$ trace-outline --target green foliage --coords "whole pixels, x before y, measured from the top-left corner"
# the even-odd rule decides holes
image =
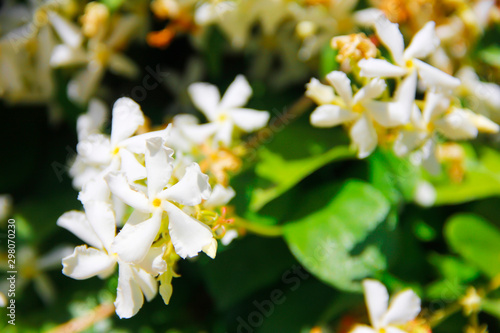
[[[389,211],[389,203],[382,193],[369,184],[358,181],[348,181],[327,206],[312,214],[285,226],[285,238],[292,252],[305,267],[322,280],[338,288],[346,290],[359,290],[360,286],[358,280],[372,275],[386,267],[385,258],[377,247],[369,244],[362,244],[366,237],[383,222]]]
[[[490,278],[494,278],[500,274],[500,231],[487,221],[476,215],[470,214],[460,214],[454,216],[447,221],[444,232],[447,242],[454,251],[460,254],[463,258],[477,267]]]

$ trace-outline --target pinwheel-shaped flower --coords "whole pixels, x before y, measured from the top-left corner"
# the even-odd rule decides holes
[[[78,155],[70,172],[74,179],[74,183],[75,187],[80,188],[90,179],[121,169],[126,174],[129,181],[133,181],[145,178],[146,173],[144,168],[133,154],[144,154],[146,149],[145,142],[147,138],[156,137],[161,137],[165,140],[168,135],[169,129],[160,130],[134,136],[133,135],[142,124],[143,126],[145,119],[139,105],[130,98],[123,97],[117,100],[113,107],[111,134],[110,136],[103,134],[93,132],[92,134],[84,135],[77,146]],[[80,132],[88,131],[89,124],[84,124],[91,121],[90,117],[97,117],[94,114],[96,105],[94,103],[85,118],[79,118],[78,124],[82,127]]]
[[[420,298],[411,290],[406,290],[394,296],[389,306],[389,295],[385,286],[378,281],[368,279],[363,281],[364,292],[370,320],[372,326],[360,325],[356,326],[350,333],[407,333],[401,327],[410,321],[416,318],[421,309],[420,304]]]
[[[415,89],[414,81],[411,76],[402,81],[395,94],[394,100],[390,102],[375,101],[386,89],[386,83],[380,78],[373,79],[354,95],[352,90],[351,82],[345,73],[338,71],[334,71],[327,75],[328,80],[340,97],[336,96],[332,88],[322,84],[314,78],[308,85],[306,95],[322,104],[313,111],[310,118],[312,125],[319,127],[331,127],[341,124],[353,124],[350,128],[350,137],[358,149],[358,157],[363,158],[369,155],[377,146],[378,138],[373,120],[381,126],[388,128],[402,125],[409,121],[411,105],[408,105],[408,100],[412,101]]]
[[[211,190],[208,180],[208,176],[202,173],[198,165],[194,163],[187,167],[184,176],[174,185],[167,187],[171,181],[173,166],[173,150],[164,146],[164,141],[160,137],[146,140],[147,151],[145,157],[145,164],[147,172],[147,186],[145,193],[131,186],[123,173],[110,173],[106,178],[111,192],[135,210],[121,231],[113,242],[112,248],[123,261],[136,263],[142,262],[160,230],[164,211],[167,215],[169,234],[177,254],[183,258],[196,256],[199,252],[203,250],[213,257],[215,254],[213,248],[215,240],[209,227],[184,212],[178,205],[194,206],[209,198]]]
[[[124,262],[112,251],[111,247],[116,231],[115,215],[110,205],[106,202],[95,200],[87,201],[83,200],[85,212],[71,211],[64,214],[57,220],[57,225],[70,231],[91,246],[83,245],[76,247],[73,253],[63,259],[63,274],[76,279],[85,279],[95,276],[105,278],[114,272],[115,266],[119,263],[119,273],[117,293],[117,297],[115,302],[116,312],[121,318],[129,318],[136,314],[143,304],[145,296],[148,301],[155,297],[158,289],[157,282],[154,277],[166,271],[167,266],[162,257],[166,247],[151,247],[141,262],[136,265]],[[91,195],[86,195],[82,197],[91,197]]]
[[[431,21],[426,24],[421,30],[416,33],[408,47],[404,50],[404,41],[403,36],[399,30],[398,24],[392,23],[384,16],[380,15],[374,24],[376,33],[381,42],[389,51],[395,64],[392,64],[386,60],[373,58],[360,60],[358,64],[361,70],[360,75],[367,77],[400,77],[410,74],[416,70],[419,76],[427,87],[439,88],[449,90],[456,88],[460,84],[459,80],[435,68],[420,60],[430,55],[439,45],[439,40],[435,33],[435,23]]]
[[[183,130],[194,141],[198,143],[204,142],[209,136],[214,135],[216,143],[221,142],[226,146],[231,146],[233,130],[235,126],[246,132],[252,132],[265,126],[268,121],[270,116],[268,112],[243,108],[252,94],[252,90],[249,84],[243,75],[238,75],[228,88],[222,99],[217,87],[207,83],[194,83],[189,86],[188,91],[196,107],[203,112],[209,121],[208,124],[197,126],[185,126]]]

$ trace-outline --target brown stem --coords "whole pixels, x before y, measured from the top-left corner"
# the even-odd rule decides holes
[[[107,304],[102,304],[96,307],[89,313],[81,317],[75,318],[65,323],[60,325],[49,331],[49,333],[73,333],[80,332],[88,328],[96,323],[109,317],[114,313],[115,309],[114,305],[110,303],[105,303]]]

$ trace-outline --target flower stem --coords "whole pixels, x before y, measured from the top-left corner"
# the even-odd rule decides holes
[[[283,234],[283,226],[275,226],[259,224],[250,222],[245,220],[241,218],[235,218],[235,225],[255,234],[266,237],[281,237]]]

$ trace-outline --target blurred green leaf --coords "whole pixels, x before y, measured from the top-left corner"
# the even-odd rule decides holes
[[[259,153],[260,161],[256,168],[256,174],[260,177],[270,181],[274,184],[267,188],[257,188],[253,191],[250,203],[250,209],[254,211],[258,211],[266,204],[279,196],[298,183],[304,178],[316,170],[330,162],[347,158],[354,156],[353,151],[345,146],[339,146],[330,150],[323,154],[295,160],[286,160],[281,156],[263,147]]]
[[[448,243],[453,250],[461,255],[462,257],[476,266],[484,273],[491,278],[493,278],[500,274],[500,231],[488,222],[476,215],[470,214],[460,214],[454,216],[448,220],[444,231],[445,237]]]
[[[493,299],[495,300],[489,299],[483,299],[481,304],[482,310],[500,319],[500,299]]]
[[[452,301],[456,300],[464,294],[467,288],[467,285],[478,277],[480,273],[478,269],[464,262],[460,259],[452,256],[434,253],[429,256],[428,260],[436,269],[439,273],[441,279],[431,284],[426,287],[426,296],[431,299],[440,299]]]
[[[480,51],[479,53],[479,57],[486,63],[492,66],[499,67],[500,67],[500,46],[496,45],[493,45],[489,47]]]
[[[226,310],[242,299],[280,279],[283,273],[292,266],[295,261],[281,239],[269,239],[250,236],[243,239],[234,241],[234,246],[217,255],[217,260],[200,262],[205,281],[210,292],[219,310]]]
[[[285,238],[292,252],[307,269],[322,280],[338,288],[346,290],[360,290],[359,280],[385,268],[386,261],[379,248],[372,245],[361,246],[361,244],[374,229],[383,222],[389,212],[390,204],[382,193],[369,184],[359,181],[351,180],[346,183],[334,199],[324,208],[295,222],[285,225]],[[358,254],[353,254],[355,247]]]
[[[319,73],[321,78],[325,77],[326,75],[335,70],[339,68],[339,64],[336,59],[338,51],[331,48],[330,41],[328,41],[323,47],[320,54],[320,58]]]
[[[418,168],[413,165],[406,159],[398,157],[390,151],[382,149],[378,149],[369,157],[370,169],[370,182],[386,196],[394,206],[405,200],[412,201],[414,196],[415,190],[420,176]]]
[[[500,154],[491,148],[483,147],[480,151],[479,158],[468,154],[466,162],[466,173],[463,181],[459,183],[452,182],[448,179],[435,184],[436,191],[437,195],[435,204],[440,205],[457,204],[485,198],[500,195]]]

